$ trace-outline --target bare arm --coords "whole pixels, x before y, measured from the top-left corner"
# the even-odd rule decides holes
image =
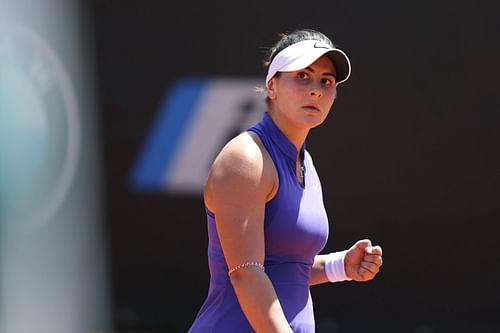
[[[373,247],[370,240],[366,239],[358,241],[346,251],[344,262],[345,276],[353,280],[361,282],[373,280],[378,273],[383,263],[382,256],[382,248],[378,245]],[[328,255],[316,255],[313,264],[309,281],[310,285],[314,285],[329,282],[325,270],[325,261]]]
[[[228,267],[231,268],[249,262],[264,263],[264,218],[265,204],[275,191],[277,177],[275,173],[274,165],[267,154],[250,134],[241,134],[226,145],[215,161],[210,172],[205,190],[205,200],[207,207],[215,213],[218,233]],[[230,279],[241,307],[249,322],[256,332],[292,333],[272,284],[265,272],[257,266],[249,265],[236,270],[231,274]]]
[[[311,271],[311,273],[309,281],[309,285],[315,285],[329,282],[325,272],[325,259],[327,255],[316,255],[314,259],[314,262]]]

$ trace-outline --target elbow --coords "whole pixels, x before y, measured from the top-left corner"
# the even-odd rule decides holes
[[[265,274],[263,270],[257,267],[246,267],[243,269],[239,269],[231,273],[229,276],[230,281],[235,291],[248,288],[255,284],[262,276],[262,274]]]

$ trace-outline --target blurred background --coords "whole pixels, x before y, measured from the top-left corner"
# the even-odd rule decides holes
[[[227,140],[262,117],[264,97],[253,90],[265,82],[261,59],[280,33],[304,27],[320,30],[349,55],[354,69],[350,80],[339,87],[338,96],[328,120],[310,134],[307,145],[322,179],[325,203],[331,223],[330,238],[324,252],[344,249],[365,236],[384,247],[384,267],[376,279],[368,283],[344,283],[312,287],[318,333],[391,332],[427,333],[448,332],[500,332],[500,261],[497,256],[500,215],[500,98],[497,87],[500,70],[498,3],[478,0],[400,2],[318,1],[224,1],[0,0],[0,331],[5,332],[187,332],[208,291],[207,240],[202,191],[205,176],[215,154]]]

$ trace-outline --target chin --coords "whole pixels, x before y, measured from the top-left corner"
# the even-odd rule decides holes
[[[306,127],[310,128],[314,128],[322,124],[326,119],[326,117],[322,117],[324,116],[319,114],[317,115],[305,115],[303,118],[303,122]]]

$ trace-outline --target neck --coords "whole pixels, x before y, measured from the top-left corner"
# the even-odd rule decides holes
[[[296,148],[298,153],[299,153],[306,139],[310,129],[306,127],[306,129],[298,127],[289,121],[285,118],[279,115],[279,113],[268,110],[269,115],[282,132],[290,141]]]

